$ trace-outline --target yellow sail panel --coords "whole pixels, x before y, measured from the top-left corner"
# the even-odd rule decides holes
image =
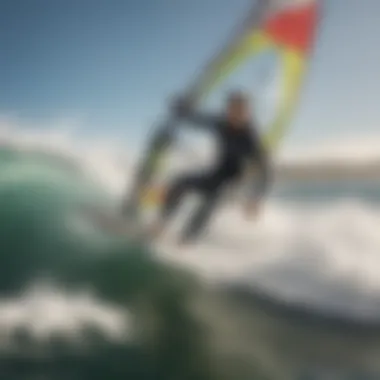
[[[282,62],[284,73],[282,77],[282,82],[280,92],[279,108],[271,124],[264,135],[264,141],[268,148],[273,149],[277,147],[284,135],[291,119],[295,107],[297,103],[300,88],[305,70],[306,62],[303,56],[299,51],[291,50],[285,50],[282,55]]]
[[[260,32],[255,31],[245,35],[234,47],[232,50],[217,63],[205,78],[201,86],[197,95],[199,100],[202,101],[222,82],[242,63],[247,59],[259,54],[274,44],[272,42],[268,36]]]
[[[275,15],[269,19],[264,27],[264,33],[271,36],[272,40],[280,51],[283,69],[282,82],[279,87],[280,94],[279,105],[271,123],[267,127],[264,137],[268,148],[272,149],[276,148],[281,141],[290,125],[290,122],[297,103],[305,73],[309,56],[315,37],[318,20],[318,4],[316,0],[305,2],[297,6],[293,6]]]

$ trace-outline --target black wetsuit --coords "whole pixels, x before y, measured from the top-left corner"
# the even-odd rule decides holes
[[[213,133],[217,139],[218,145],[216,162],[211,169],[177,178],[169,189],[161,215],[164,222],[171,216],[181,202],[184,195],[190,192],[195,192],[203,196],[203,201],[192,217],[183,235],[184,240],[196,238],[204,229],[219,199],[223,189],[229,184],[240,178],[243,174],[247,164],[256,163],[259,167],[259,179],[258,184],[255,188],[255,197],[259,196],[265,192],[268,182],[268,160],[256,130],[252,124],[247,125],[237,128],[230,126],[227,118],[191,113],[184,116],[184,121],[190,122],[196,126],[203,127]]]

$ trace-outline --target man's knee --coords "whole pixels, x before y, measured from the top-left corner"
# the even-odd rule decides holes
[[[184,191],[189,190],[198,190],[202,189],[204,182],[204,180],[202,176],[196,175],[187,175],[189,176],[184,176],[179,178],[175,181],[174,182],[173,187],[180,189]]]
[[[176,193],[174,194],[185,192],[189,186],[189,184],[187,178],[183,177],[182,177],[174,180],[169,187],[169,193]]]

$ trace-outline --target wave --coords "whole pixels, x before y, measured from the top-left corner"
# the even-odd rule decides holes
[[[3,300],[0,310],[3,326],[9,328],[2,333],[2,374],[7,378],[22,378],[22,371],[54,379],[64,376],[86,378],[100,377],[115,378],[134,375],[138,378],[170,378],[185,373],[195,379],[194,371],[203,379],[207,367],[202,367],[199,360],[188,363],[191,355],[196,357],[200,350],[190,346],[196,335],[188,331],[191,327],[191,317],[187,317],[182,309],[188,286],[181,285],[187,277],[157,262],[143,247],[135,246],[125,236],[114,236],[87,218],[81,218],[82,229],[72,223],[84,205],[93,208],[110,207],[108,193],[94,187],[92,182],[78,175],[78,171],[49,159],[41,160],[40,154],[18,151],[8,148],[0,153],[0,205],[1,211],[0,253],[1,268],[0,293]],[[183,333],[174,330],[176,323],[186,327]],[[169,356],[176,364],[169,363]]]
[[[112,149],[91,148],[91,143],[82,151],[75,139],[57,149],[57,143],[49,149],[49,139],[19,144],[17,136],[10,142],[4,143],[0,150],[0,292],[2,301],[0,305],[0,347],[3,357],[1,371],[7,379],[22,379],[22,371],[54,379],[66,377],[119,379],[130,376],[136,379],[220,379],[285,378],[311,366],[331,363],[340,367],[342,358],[362,369],[378,371],[377,360],[379,347],[377,325],[379,288],[376,251],[380,242],[375,228],[380,214],[379,209],[361,200],[347,200],[332,204],[290,204],[278,199],[269,204],[259,225],[242,220],[238,208],[223,208],[204,240],[195,248],[181,254],[170,244],[158,246],[152,251],[104,228],[82,211],[89,209],[117,216],[119,197],[126,185],[129,158],[121,157]],[[325,317],[335,315],[337,320],[347,322],[350,328],[343,331],[331,326],[331,318],[312,322],[318,311]],[[356,333],[353,328],[358,319],[365,328]],[[296,318],[292,313],[300,308],[308,312]],[[339,349],[325,349],[330,345]]]

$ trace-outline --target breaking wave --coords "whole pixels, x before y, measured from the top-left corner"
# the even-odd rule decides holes
[[[132,158],[111,144],[81,144],[63,134],[35,136],[13,131],[5,136],[0,151],[0,293],[0,346],[3,356],[1,370],[8,379],[21,379],[24,371],[51,379],[78,378],[191,379],[278,378],[286,372],[293,374],[316,365],[339,363],[342,355],[358,369],[377,371],[377,357],[379,346],[377,325],[380,308],[380,292],[378,251],[380,244],[377,228],[380,217],[380,208],[375,200],[364,197],[339,197],[316,199],[308,193],[304,202],[280,189],[269,203],[259,223],[242,220],[239,208],[227,206],[221,210],[203,241],[186,253],[165,242],[152,250],[137,244],[131,239],[104,228],[84,211],[89,209],[117,216],[119,197],[127,183]],[[334,319],[365,328],[354,330],[329,327]],[[335,351],[325,348],[329,345],[342,348]],[[296,316],[287,312],[304,310]],[[349,340],[356,343],[347,348]]]

